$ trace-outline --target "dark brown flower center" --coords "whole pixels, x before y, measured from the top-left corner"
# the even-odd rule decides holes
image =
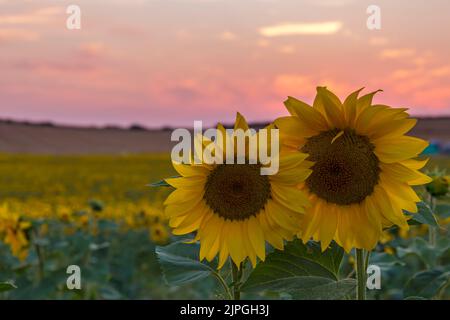
[[[265,205],[270,196],[270,183],[268,175],[261,175],[260,170],[261,166],[257,164],[223,164],[217,166],[208,176],[205,188],[204,198],[208,206],[217,214],[224,219],[235,220],[244,220],[252,216],[256,216]]]
[[[354,130],[350,129],[346,129],[341,136],[337,137],[333,143],[331,142],[341,130],[335,129],[329,131],[323,132],[308,139],[306,143],[301,149],[301,151],[309,154],[309,159],[315,163],[312,168],[313,172],[306,181],[308,188],[319,197],[329,202],[341,205],[348,205],[362,202],[368,196],[372,193],[379,180],[379,161],[373,151],[374,147],[370,142],[368,137],[356,134]]]

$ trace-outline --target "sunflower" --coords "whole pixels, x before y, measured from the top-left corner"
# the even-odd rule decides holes
[[[431,181],[429,177],[418,171],[428,162],[415,159],[428,144],[425,140],[404,135],[416,124],[417,120],[409,118],[405,108],[394,108],[384,105],[372,105],[372,99],[377,91],[370,93],[358,98],[361,89],[350,94],[342,104],[338,97],[324,87],[317,87],[317,94],[312,107],[290,96],[284,103],[291,116],[279,118],[274,123],[280,130],[280,138],[284,148],[289,151],[307,153],[314,164],[312,168],[313,172],[304,182],[299,181],[300,187],[308,196],[313,205],[306,211],[299,234],[303,241],[313,239],[321,242],[323,251],[333,239],[348,252],[353,248],[370,250],[374,248],[381,235],[383,228],[395,224],[402,228],[408,228],[407,219],[403,211],[417,212],[416,203],[421,201],[411,186],[425,184]]]
[[[170,236],[170,235],[167,228],[165,224],[159,223],[154,223],[150,228],[149,236],[150,240],[157,244],[166,244]]]
[[[181,164],[173,163],[174,167],[181,177],[165,179],[167,183],[176,188],[165,201],[165,212],[176,236],[196,232],[195,241],[200,241],[200,260],[206,259],[210,262],[219,254],[218,268],[221,268],[229,256],[238,267],[247,256],[255,267],[257,259],[265,260],[265,241],[277,249],[283,249],[284,240],[291,240],[298,229],[302,214],[308,202],[303,192],[296,187],[297,181],[304,181],[311,172],[311,163],[303,160],[308,156],[302,153],[297,153],[279,157],[279,171],[272,175],[261,175],[261,168],[265,166],[258,161],[251,164],[249,160],[243,164]],[[233,130],[241,129],[245,131],[250,128],[245,120],[238,112]],[[219,124],[217,128],[222,132],[224,138],[227,133],[223,126]],[[225,160],[225,148],[217,148],[223,152]],[[260,132],[256,133],[257,139],[261,139]],[[274,129],[273,124],[265,129]],[[248,146],[246,152],[246,160],[248,160]]]
[[[441,174],[438,172],[437,172],[429,174],[432,178],[432,180],[426,187],[427,192],[434,197],[440,197],[444,196],[449,192],[450,178],[449,176],[446,176],[441,173]]]
[[[27,230],[31,227],[31,223],[23,220],[19,214],[10,211],[8,206],[9,205],[5,204],[0,207],[0,241],[3,241],[5,244],[10,246],[11,253],[21,261],[24,261],[28,255],[29,242],[26,234]]]

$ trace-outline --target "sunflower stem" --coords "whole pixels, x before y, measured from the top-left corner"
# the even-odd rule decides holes
[[[230,289],[223,278],[220,274],[221,273],[214,273],[214,275],[221,285],[222,286],[227,297],[227,299],[232,299],[233,297],[232,293],[231,293]]]
[[[371,252],[372,251],[368,250],[365,253],[365,266],[366,274],[365,272],[366,278],[366,282],[367,280],[367,269],[369,265],[369,263]]]
[[[437,231],[436,228],[430,225],[428,226],[429,244],[434,247],[436,244],[437,235]],[[434,215],[435,209],[435,200],[434,198],[430,193],[429,198],[429,204],[431,209]]]
[[[33,243],[34,241],[34,246],[38,260],[38,267],[39,273],[38,271],[39,280],[41,281],[44,277],[44,258],[43,254],[42,249],[39,243],[37,243],[36,239],[38,238],[38,234],[36,230],[34,228],[32,232],[34,237]]]
[[[368,256],[365,257],[364,250],[362,249],[356,249],[356,267],[357,289],[357,300],[366,300],[366,273],[367,267],[366,263],[365,258],[368,258]]]
[[[232,276],[233,296],[233,300],[240,300],[240,285],[242,274],[242,268],[243,266],[241,262],[239,269],[238,266],[232,261],[234,260],[230,259],[232,272]]]

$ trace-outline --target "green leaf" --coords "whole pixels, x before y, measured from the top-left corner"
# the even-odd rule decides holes
[[[411,216],[412,218],[409,220],[409,224],[426,224],[435,227],[439,227],[439,226],[433,213],[429,205],[424,202],[420,202],[417,204],[418,212],[416,213],[411,213],[407,211],[406,210],[406,214]]]
[[[434,269],[428,270],[417,273],[406,283],[404,290],[404,296],[407,297],[416,296],[426,298],[431,298],[438,294],[441,288],[448,284],[450,280],[450,272],[446,272],[441,269],[436,268]]]
[[[305,289],[310,291],[312,287],[330,284],[327,280],[336,281],[339,268],[343,255],[343,249],[333,243],[326,251],[322,252],[318,243],[311,241],[304,245],[301,240],[297,239],[286,244],[284,251],[276,250],[267,256],[265,261],[258,264],[241,288],[244,291],[260,291],[264,290],[287,291],[293,291],[288,284],[291,281],[297,290]],[[307,278],[312,278],[309,280],[304,280]],[[286,286],[289,290],[284,290]]]
[[[355,292],[356,284],[356,279],[345,279],[338,281],[330,280],[332,279],[313,277],[306,277],[301,283],[300,289],[297,289],[290,292],[291,296],[295,299],[310,300],[336,300],[345,298],[347,296],[353,297]]]
[[[18,288],[17,287],[12,281],[7,281],[5,282],[0,282],[0,292],[3,292],[8,291],[14,289]]]
[[[173,187],[165,181],[165,179],[158,181],[150,184],[146,186],[155,187]],[[172,178],[178,178],[181,176],[171,176],[173,177],[169,177]]]
[[[439,239],[438,239],[436,243],[436,247],[435,249],[437,252],[437,256],[439,260],[439,264],[442,265],[449,266],[450,268],[450,238],[448,237],[443,237]]]
[[[394,255],[388,254],[384,252],[372,252],[370,256],[370,264],[376,265],[385,271],[391,269],[392,267],[399,266],[403,266],[406,264],[400,260]]]
[[[444,203],[440,204],[437,204],[435,210],[436,214],[441,218],[444,219],[450,217],[450,204]]]
[[[155,187],[171,187],[171,185],[169,185],[165,180],[161,180],[156,182],[155,182],[148,185],[146,186]]]
[[[163,271],[164,277],[168,284],[177,286],[200,280],[212,275],[215,276],[217,273],[214,267],[211,265],[206,264],[199,261],[199,244],[189,244],[182,242],[176,242],[165,247],[157,246],[156,249],[156,254]]]
[[[431,267],[435,265],[438,257],[439,251],[435,247],[430,245],[427,241],[421,238],[414,238],[407,248],[397,247],[396,251],[399,258],[402,259],[408,255],[413,255],[418,257],[426,266]]]
[[[293,299],[312,300],[335,300],[344,298],[344,297],[353,295],[356,287],[356,283],[355,279],[345,279],[338,281],[331,279],[322,277],[310,276],[295,276],[287,278],[274,280],[270,283],[265,283],[266,290],[288,293]],[[249,291],[255,291],[250,289]]]

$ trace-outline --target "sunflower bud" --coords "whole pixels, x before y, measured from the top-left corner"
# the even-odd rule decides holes
[[[445,177],[441,176],[436,176],[438,177],[433,177],[433,181],[426,185],[426,190],[434,197],[438,197],[443,196],[447,194],[449,190],[449,180],[450,180],[448,176]]]

